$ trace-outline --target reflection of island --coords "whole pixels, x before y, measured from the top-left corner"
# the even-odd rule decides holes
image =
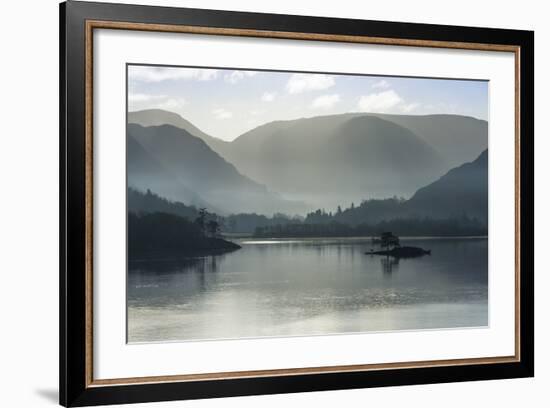
[[[380,260],[382,268],[383,273],[386,275],[392,274],[393,272],[398,270],[399,266],[399,258],[391,257],[385,257]]]
[[[399,246],[391,249],[367,252],[367,254],[376,255],[382,255],[391,256],[397,258],[413,258],[431,254],[431,250],[426,250],[422,248],[409,246]]]
[[[196,273],[201,274],[218,272],[219,266],[223,261],[226,255],[226,252],[210,256],[191,256],[187,255],[179,256],[172,256],[167,258],[159,259],[149,257],[145,257],[141,259],[134,259],[129,261],[128,270],[132,275],[139,274],[150,275],[148,274],[161,275],[170,275],[176,273]]]
[[[376,255],[382,255],[391,256],[395,258],[413,258],[431,254],[431,250],[427,250],[419,247],[407,246],[401,246],[399,237],[398,237],[391,232],[383,232],[379,238],[373,238],[372,242],[380,245],[382,249],[375,251],[372,249],[365,254]]]
[[[128,256],[130,260],[135,259],[155,257],[175,257],[189,255],[209,255],[232,251],[240,249],[239,245],[221,238],[219,222],[209,216],[205,209],[200,209],[197,218],[193,221],[177,215],[160,212],[142,214],[128,213]]]

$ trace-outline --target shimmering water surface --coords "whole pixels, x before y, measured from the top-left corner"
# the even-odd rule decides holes
[[[177,261],[130,261],[128,275],[128,342],[170,341],[275,336],[312,335],[371,331],[408,330],[486,326],[488,322],[488,289],[487,238],[434,238],[402,239],[402,244],[431,249],[432,255],[409,259],[398,259],[364,254],[372,247],[370,238],[246,240],[238,241],[242,249],[228,254],[181,259]]]

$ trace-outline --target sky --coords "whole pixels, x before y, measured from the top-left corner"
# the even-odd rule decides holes
[[[276,120],[286,120],[351,112],[383,113],[417,115],[436,114],[457,114],[488,120],[488,81],[414,78],[314,73],[302,73],[222,69],[204,69],[184,67],[165,67],[138,65],[128,65],[128,108],[130,112],[145,109],[163,109],[177,113],[211,136],[230,141],[258,126]]]

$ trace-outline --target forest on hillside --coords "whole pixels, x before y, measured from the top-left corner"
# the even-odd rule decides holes
[[[385,231],[392,231],[398,235],[413,236],[483,236],[487,234],[487,224],[476,218],[461,214],[450,217],[437,219],[424,216],[402,216],[406,200],[397,197],[381,200],[372,199],[364,201],[356,206],[353,202],[347,209],[339,207],[333,212],[321,209],[308,213],[305,217],[291,216],[279,213],[270,217],[253,213],[246,213],[221,216],[204,208],[199,208],[168,200],[150,191],[143,192],[129,187],[128,192],[129,226],[132,222],[132,239],[136,239],[136,247],[139,252],[148,249],[140,244],[155,241],[149,245],[170,246],[177,242],[189,248],[207,246],[220,241],[202,241],[202,238],[220,238],[225,234],[246,234],[265,238],[274,237],[373,236]],[[151,239],[151,233],[159,233],[158,239]],[[154,229],[152,226],[154,222],[158,224]]]

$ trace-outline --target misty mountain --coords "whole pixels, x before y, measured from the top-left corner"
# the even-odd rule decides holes
[[[358,202],[366,198],[382,198],[396,195],[410,197],[419,188],[432,182],[451,168],[474,159],[480,152],[487,148],[487,122],[468,117],[453,115],[428,115],[422,116],[355,113],[322,116],[292,120],[271,122],[252,129],[231,142],[226,142],[206,134],[177,114],[160,110],[149,110],[129,113],[129,121],[147,126],[167,123],[180,128],[201,139],[217,153],[231,163],[243,174],[288,198],[310,203],[315,207],[333,208],[339,204]]]
[[[442,157],[450,168],[475,159],[479,153],[488,147],[488,125],[487,121],[465,116],[447,114],[413,115],[380,114],[374,113],[348,113],[336,115],[320,116],[314,118],[272,122],[258,127],[238,138],[239,143],[245,142],[259,145],[272,135],[291,127],[298,121],[305,122],[315,119],[311,124],[315,134],[332,132],[345,121],[355,117],[368,116],[375,116],[394,123],[410,130],[436,150]],[[181,128],[202,139],[214,150],[222,155],[232,148],[232,143],[208,135],[176,113],[158,109],[151,109],[142,111],[130,112],[128,118],[129,123],[135,123],[144,126],[153,126],[168,124]]]
[[[144,179],[134,182],[135,186],[143,190],[148,188],[170,199],[190,204],[186,195],[179,196],[176,191],[167,196],[155,186],[176,183],[194,192],[212,206],[227,213],[238,212],[254,212],[269,213],[279,211],[293,212],[303,210],[299,204],[283,200],[264,186],[239,173],[236,168],[211,149],[204,141],[183,129],[168,125],[144,127],[136,124],[128,124],[129,151],[134,148],[131,143],[135,141],[148,155],[157,165],[152,165],[148,162],[141,166],[142,161],[134,161],[129,153],[128,166],[133,168],[132,173],[141,175]],[[158,163],[162,163],[162,173],[158,170]]]
[[[308,213],[305,218],[276,214],[272,217],[250,213],[243,213],[226,216],[221,222],[225,231],[244,233],[249,233],[261,231],[260,236],[288,236],[284,234],[301,234],[305,236],[346,236],[378,234],[380,231],[389,230],[402,234],[469,235],[486,235],[487,224],[488,192],[488,153],[486,149],[475,161],[461,165],[451,170],[434,182],[418,190],[411,199],[393,198],[363,200],[357,205],[352,204],[347,208],[340,206],[334,211],[326,211],[321,209]],[[128,208],[131,213],[148,213],[161,212],[174,214],[194,220],[198,215],[198,208],[169,200],[149,191],[141,192],[129,187],[128,192]]]
[[[408,215],[421,216],[429,216],[433,218],[440,218],[465,215],[477,218],[486,223],[488,219],[488,151],[484,150],[474,162],[464,164],[451,170],[436,181],[418,190],[404,205],[404,213]]]
[[[393,122],[410,130],[440,153],[449,169],[463,163],[472,161],[484,150],[488,148],[488,122],[470,117],[455,115],[444,114],[426,115],[421,116],[417,115],[406,115],[372,114],[378,117]]]
[[[417,188],[430,182],[447,169],[446,164],[437,151],[408,129],[386,120],[371,116],[338,115],[271,123],[257,128],[236,139],[225,152],[225,157],[236,165],[243,173],[285,195],[313,203],[318,206],[334,207],[338,204],[360,200],[366,197],[384,197],[396,195],[411,195]]]
[[[306,215],[304,222],[312,227],[294,228],[278,228],[281,226],[258,226],[262,230],[260,235],[287,236],[284,234],[295,233],[316,236],[336,234],[353,235],[366,235],[377,234],[383,231],[392,231],[400,234],[471,235],[483,235],[487,233],[488,195],[488,153],[486,149],[477,159],[452,169],[436,181],[419,189],[409,201],[401,198],[372,199],[364,200],[358,204],[345,208],[338,206],[336,211],[317,210]]]
[[[129,131],[127,135],[127,169],[128,187],[144,191],[152,190],[169,199],[177,199],[192,205],[212,208],[203,198],[186,186],[182,180],[168,170],[162,165],[160,160],[156,158],[151,154],[132,136],[132,132]]]
[[[148,109],[146,110],[136,111],[128,113],[128,123],[137,124],[144,127],[166,125],[170,125],[177,127],[186,131],[190,134],[201,139],[213,150],[220,154],[224,151],[228,143],[220,139],[211,136],[205,133],[178,114],[169,111],[158,109]]]

